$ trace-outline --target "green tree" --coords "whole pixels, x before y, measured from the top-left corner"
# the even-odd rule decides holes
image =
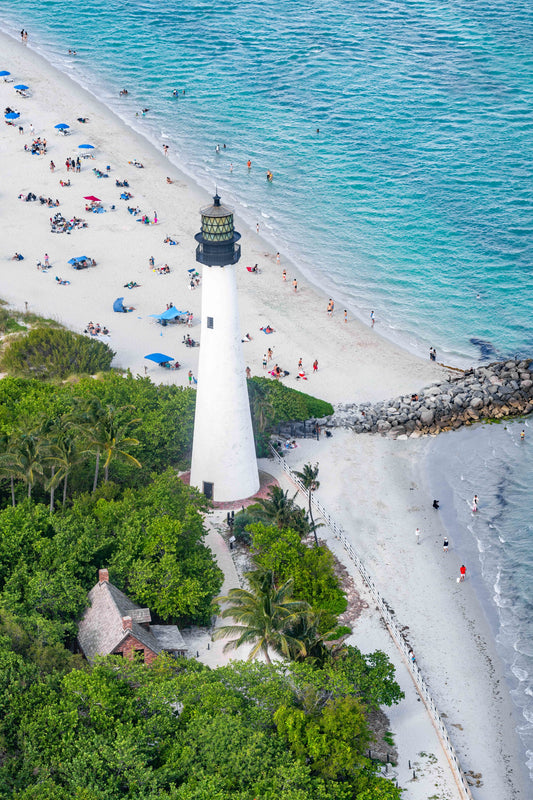
[[[306,518],[305,511],[298,506],[294,501],[297,493],[290,499],[288,495],[288,490],[284,491],[278,486],[274,485],[269,488],[269,494],[267,498],[259,498],[258,503],[262,509],[261,515],[263,519],[276,525],[278,529],[291,528],[298,531],[303,535],[307,533],[309,529],[309,524]]]
[[[310,526],[315,538],[315,544],[318,548],[318,540],[316,532],[316,526],[313,518],[312,509],[312,494],[319,488],[320,484],[318,480],[319,467],[318,464],[313,465],[309,464],[305,464],[302,471],[295,471],[295,475],[299,478],[305,491],[307,492],[308,500],[308,511],[311,522]]]
[[[215,630],[213,636],[215,640],[232,636],[236,638],[226,644],[224,650],[235,649],[245,644],[253,644],[247,660],[255,658],[259,653],[263,654],[267,663],[271,663],[269,648],[289,659],[293,653],[303,650],[303,643],[292,637],[288,631],[290,625],[297,616],[308,611],[309,607],[307,603],[292,599],[292,578],[279,587],[275,584],[273,573],[269,571],[262,573],[246,573],[251,586],[250,590],[236,588],[229,591],[228,595],[217,598],[217,602],[228,603],[220,615],[224,618],[232,618],[236,624],[221,627]]]
[[[328,701],[322,711],[310,715],[300,708],[282,706],[275,712],[274,717],[278,732],[286,738],[289,746],[296,756],[310,764],[312,772],[331,780],[343,780],[354,779],[365,768],[371,768],[369,760],[362,755],[372,737],[365,718],[364,707],[358,698],[349,696]]]

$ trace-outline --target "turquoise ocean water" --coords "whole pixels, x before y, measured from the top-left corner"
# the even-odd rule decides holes
[[[274,249],[286,253],[313,280],[365,321],[374,308],[379,332],[424,355],[434,345],[442,359],[457,364],[533,351],[531,313],[533,306],[533,12],[529,0],[450,0],[376,0],[372,2],[329,0],[230,0],[221,6],[210,0],[162,0],[157,5],[137,0],[17,0],[17,4],[0,0],[0,26],[17,36],[22,27],[30,32],[30,45],[88,89],[159,147],[167,141],[172,159],[206,189],[218,189],[248,223],[259,224]],[[467,432],[472,461],[462,475],[446,440],[438,441],[429,467],[448,479],[453,506],[461,509],[463,491],[477,492],[488,504],[474,523],[458,514],[455,521],[474,548],[490,603],[498,613],[498,635],[510,672],[514,698],[525,718],[521,730],[533,769],[533,645],[530,619],[533,602],[533,570],[513,567],[533,558],[532,525],[524,476],[532,473],[533,426],[523,447],[514,448],[517,430],[498,426],[490,436],[486,428]],[[134,114],[145,106],[151,110],[144,118]],[[273,184],[266,181],[266,170],[274,172]],[[475,488],[465,486],[475,474]]]

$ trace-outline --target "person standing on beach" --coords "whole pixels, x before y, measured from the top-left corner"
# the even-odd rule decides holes
[[[245,371],[247,380],[248,379],[251,379],[252,376],[250,367],[248,366],[247,366]]]
[[[285,283],[287,275],[285,268],[282,273],[282,279]]]
[[[164,153],[165,156],[168,157],[168,151],[169,147],[167,144],[163,144],[162,146]]]
[[[267,360],[269,361],[273,359],[273,352],[272,348],[268,348],[267,353]]]
[[[375,319],[374,312],[372,309],[370,313],[371,327],[374,327]]]
[[[448,539],[447,537],[444,537],[443,546],[443,550],[445,553],[448,552],[448,548],[449,544]]]
[[[52,159],[50,162],[50,171],[53,173],[55,169],[55,165]]]
[[[293,283],[293,287],[295,294],[297,291],[297,280],[298,279],[294,278]]]
[[[263,357],[263,363],[262,361],[263,367],[263,369],[265,370],[267,369],[268,359],[267,361],[267,356],[265,353]]]
[[[300,357],[298,363],[298,370],[304,369],[303,368],[303,362],[302,357]]]
[[[256,232],[259,233],[260,228],[259,223],[258,221],[256,224]]]
[[[277,252],[276,257],[276,262],[279,266],[280,262],[280,254],[281,253]]]
[[[345,308],[344,313],[344,322],[346,323],[348,322],[347,315],[347,311]]]
[[[318,370],[318,361],[316,358],[315,361],[313,363],[313,372],[315,372],[315,374]]]
[[[520,436],[521,441],[524,441],[525,439],[525,430],[522,430]]]
[[[472,503],[472,510],[473,512],[477,512],[478,510],[478,498],[477,494],[475,494]]]
[[[329,317],[331,317],[334,309],[334,303],[332,299],[330,297],[327,308],[327,313]]]
[[[44,260],[45,267],[47,268],[50,266],[49,261],[49,257],[47,253],[45,253]]]
[[[466,568],[464,564],[460,567],[460,576],[459,580],[460,582],[464,582],[466,575]]]
[[[420,537],[421,533],[419,528],[418,527],[415,529],[415,533],[417,544],[417,545],[420,544]]]

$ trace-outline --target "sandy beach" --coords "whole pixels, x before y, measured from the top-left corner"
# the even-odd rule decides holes
[[[89,94],[18,42],[2,34],[3,67],[30,87],[30,97],[19,97],[10,83],[0,82],[0,101],[21,113],[13,126],[3,125],[0,149],[3,179],[0,198],[3,233],[0,257],[0,297],[15,307],[54,319],[80,333],[90,320],[110,329],[109,343],[116,352],[115,365],[158,382],[186,384],[189,369],[196,375],[199,351],[181,344],[184,332],[198,338],[201,290],[189,288],[189,270],[195,267],[195,235],[200,226],[199,208],[211,201],[173,163]],[[464,769],[481,775],[481,786],[471,788],[474,798],[526,798],[525,772],[515,727],[517,722],[488,624],[469,580],[457,585],[460,558],[453,548],[445,555],[442,549],[444,531],[423,486],[424,441],[397,441],[336,431],[331,440],[306,441],[288,455],[289,463],[297,469],[309,460],[320,463],[320,499],[345,529],[401,623],[407,627],[417,660],[444,715]],[[406,352],[379,335],[379,318],[373,328],[349,317],[345,323],[342,308],[327,316],[328,297],[307,282],[253,231],[248,230],[236,219],[243,251],[238,277],[242,333],[253,337],[243,345],[245,361],[254,375],[265,374],[261,363],[268,347],[273,348],[273,362],[290,371],[286,384],[335,403],[346,401],[373,401],[416,390],[445,376],[446,369]],[[394,658],[407,699],[391,716],[403,764],[397,779],[408,788],[404,797],[421,800],[433,794],[440,798],[460,798],[442,752],[427,781],[409,781],[404,759],[439,748],[433,728],[416,695],[405,666],[379,624],[378,616],[370,608],[354,629],[354,641],[364,652],[381,646]],[[163,328],[148,315],[163,312],[169,303],[194,314],[193,326],[171,325]],[[51,233],[50,220],[58,211],[68,219],[81,216],[88,226],[68,233]],[[181,370],[169,372],[144,360],[144,355],[157,350],[180,361]],[[57,208],[17,199],[29,192],[60,200]],[[75,271],[67,261],[82,254],[96,260],[95,268]],[[47,139],[47,153],[37,156],[23,149],[37,137]],[[67,172],[65,160],[85,152],[80,173]],[[112,312],[113,301],[119,296],[135,310],[127,315]],[[86,195],[101,198],[104,213],[86,211]],[[126,207],[136,206],[158,224],[144,225]],[[121,200],[116,180],[129,182],[130,201]],[[300,357],[309,376],[306,382],[295,378]],[[148,262],[152,256],[157,267],[169,264],[170,274],[154,272]],[[70,126],[71,135],[63,136],[53,127],[62,121]],[[36,269],[47,253],[52,266],[47,272]],[[260,329],[268,323],[276,330],[268,337]],[[258,263],[259,274],[250,274],[244,267]],[[270,463],[261,467],[285,480]],[[97,178],[92,169],[109,172],[109,178]],[[422,529],[420,545],[415,541],[415,527]],[[136,289],[123,288],[130,280],[141,285]],[[169,236],[180,243],[173,247],[163,241]],[[82,143],[94,144],[94,150],[79,150]],[[24,261],[11,260],[15,251],[23,254]],[[342,557],[342,551],[331,539],[331,547]],[[318,359],[318,373],[312,374],[313,360]],[[60,286],[55,277],[71,281]],[[142,169],[128,162],[142,162]]]

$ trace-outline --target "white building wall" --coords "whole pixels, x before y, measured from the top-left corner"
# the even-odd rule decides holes
[[[201,335],[193,447],[190,484],[203,491],[205,481],[214,485],[213,500],[218,501],[232,501],[250,497],[259,490],[259,480],[243,358],[235,272],[235,265],[220,267],[203,266],[202,290]],[[213,328],[208,328],[208,317],[213,319]]]

